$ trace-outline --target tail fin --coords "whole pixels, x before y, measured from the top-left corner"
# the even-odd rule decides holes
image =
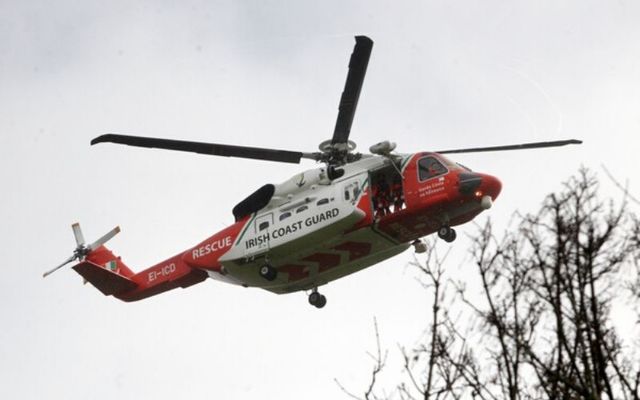
[[[101,246],[90,253],[84,261],[74,266],[73,269],[80,274],[83,278],[94,286],[105,295],[115,295],[135,289],[138,285],[130,279],[134,274],[123,262],[104,246]]]
[[[74,223],[72,227],[77,246],[71,256],[61,264],[42,275],[46,277],[66,265],[76,260],[81,262],[72,268],[104,294],[113,296],[123,301],[136,301],[179,287],[184,288],[203,281],[208,277],[208,273],[201,269],[192,267],[186,263],[181,253],[138,273],[134,274],[123,262],[103,245],[120,231],[119,226],[113,229],[91,244],[86,245],[79,223]]]
[[[85,280],[89,282],[104,294],[107,295],[116,295],[123,292],[135,289],[138,285],[129,279],[111,271],[101,266],[88,261],[84,261],[72,267],[74,270],[84,277]]]
[[[116,256],[103,245],[86,255],[86,259],[72,268],[104,294],[113,296],[127,302],[140,300],[179,287],[184,288],[203,281],[208,277],[207,273],[201,269],[193,268],[186,264],[180,254],[144,270],[138,273],[134,273]]]

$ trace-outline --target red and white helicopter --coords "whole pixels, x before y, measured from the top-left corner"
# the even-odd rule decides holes
[[[210,278],[246,287],[256,287],[280,294],[309,290],[308,302],[319,309],[326,305],[326,298],[317,291],[318,287],[399,254],[413,245],[417,253],[426,250],[421,238],[434,233],[447,242],[455,241],[456,233],[452,227],[468,222],[484,210],[489,209],[501,191],[501,182],[493,176],[475,172],[447,158],[443,154],[539,148],[582,143],[578,140],[570,140],[404,154],[393,153],[396,144],[385,141],[370,147],[370,154],[356,153],[349,134],[373,44],[368,37],[358,35],[351,59],[333,137],[319,145],[319,151],[313,153],[109,134],[92,139],[91,144],[107,142],[136,146],[291,163],[299,163],[304,157],[324,165],[303,172],[279,184],[266,184],[233,207],[235,223],[191,248],[138,273],[134,273],[121,259],[103,245],[120,231],[118,227],[87,246],[78,223],[72,226],[77,245],[73,255],[61,265],[43,275],[48,275],[70,262],[80,261],[72,268],[103,293],[127,302],[140,300],[179,287],[185,288]]]

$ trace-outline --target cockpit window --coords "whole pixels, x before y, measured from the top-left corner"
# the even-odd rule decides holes
[[[422,181],[441,175],[445,174],[447,172],[447,168],[438,160],[435,157],[429,156],[419,160],[418,164],[419,176],[419,180]]]

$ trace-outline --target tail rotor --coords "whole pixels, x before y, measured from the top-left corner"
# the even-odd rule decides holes
[[[76,260],[83,261],[87,255],[104,244],[120,232],[119,226],[117,226],[95,241],[87,246],[81,229],[79,223],[74,223],[72,227],[76,243],[76,247],[73,254],[61,264],[43,274],[43,278],[58,270],[67,264]]]

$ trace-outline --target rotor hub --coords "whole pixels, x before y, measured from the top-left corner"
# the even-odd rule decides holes
[[[357,147],[355,142],[348,140],[347,142],[337,143],[332,143],[334,139],[329,139],[320,143],[319,150],[324,153],[345,152],[349,153],[353,151]]]
[[[356,143],[350,140],[344,142],[332,143],[332,139],[321,142],[318,149],[321,151],[319,160],[333,166],[340,166],[360,159],[362,155],[359,153],[353,153],[356,147]]]

